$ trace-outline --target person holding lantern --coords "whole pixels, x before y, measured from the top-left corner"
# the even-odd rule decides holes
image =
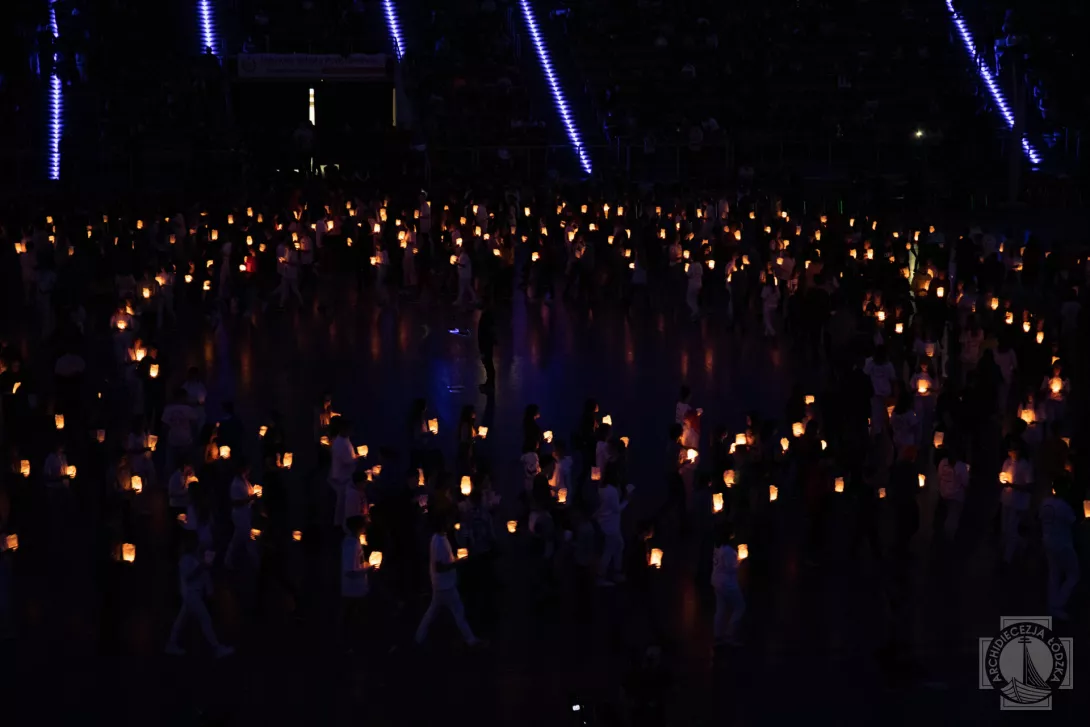
[[[234,648],[223,645],[218,639],[213,629],[211,617],[203,598],[210,592],[212,587],[208,569],[213,553],[207,551],[202,555],[198,553],[199,542],[197,533],[190,530],[184,530],[181,537],[182,547],[179,563],[179,576],[182,605],[173,623],[169,639],[165,650],[168,655],[180,656],[186,653],[179,643],[184,626],[191,617],[196,619],[206,640],[213,649],[217,659],[231,656],[234,652]]]
[[[241,457],[235,460],[235,475],[230,485],[229,492],[231,510],[232,534],[224,560],[224,564],[230,571],[235,568],[239,552],[246,550],[251,539],[251,529],[253,521],[252,506],[257,497],[253,485],[249,482],[250,466]]]
[[[457,587],[457,565],[449,540],[449,533],[452,521],[448,513],[432,513],[432,534],[429,546],[429,571],[432,588],[432,599],[420,622],[415,634],[415,643],[420,646],[426,638],[431,625],[440,609],[444,608],[450,612],[458,629],[469,646],[474,647],[484,644],[474,634],[465,618],[464,608]]]
[[[1034,481],[1033,466],[1026,458],[1024,444],[1012,440],[1008,446],[1008,457],[1004,462],[1000,471],[999,478],[1002,489],[1000,501],[1001,507],[1002,558],[1004,563],[1010,564],[1017,549],[1023,544],[1023,539],[1019,532],[1026,512],[1029,507]]]
[[[712,558],[711,584],[715,595],[716,604],[713,625],[714,648],[718,648],[726,646],[735,647],[742,645],[737,636],[737,630],[746,609],[746,604],[738,582],[739,555],[733,544],[733,529],[729,522],[723,520],[716,526],[715,543]]]
[[[1069,620],[1070,616],[1066,610],[1067,603],[1080,577],[1079,561],[1073,542],[1072,527],[1075,522],[1075,514],[1068,502],[1071,487],[1069,477],[1064,476],[1055,480],[1053,492],[1041,504],[1039,514],[1042,527],[1042,539],[1048,564],[1048,584],[1047,599],[1050,616],[1063,620]]]
[[[330,422],[329,428],[331,440],[331,457],[328,482],[335,496],[333,521],[334,527],[343,528],[346,517],[346,501],[348,489],[353,486],[353,477],[357,461],[357,453],[349,438],[351,423],[341,416],[334,416]]]

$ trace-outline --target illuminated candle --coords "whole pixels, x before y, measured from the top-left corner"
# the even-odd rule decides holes
[[[369,556],[368,562],[371,567],[376,570],[380,569],[382,562],[383,555],[381,551],[372,551]]]
[[[612,426],[612,420],[611,415],[607,414],[602,417],[602,424]]]
[[[363,458],[367,458],[369,451],[368,445],[360,445],[356,447],[356,453],[358,457]]]
[[[814,395],[804,395],[804,402],[807,407],[815,403],[816,399]]]
[[[438,418],[430,418],[427,423],[429,433],[433,435],[437,435],[438,431]]]
[[[723,474],[724,485],[728,488],[732,487],[735,483],[735,470],[726,470]]]
[[[261,498],[263,494],[263,486],[256,484],[252,486],[254,497]]]
[[[1042,331],[1038,331],[1036,335],[1036,342],[1041,345],[1044,341],[1044,332]]]
[[[804,427],[802,422],[794,422],[792,425],[792,434],[796,439],[802,436],[804,432]]]
[[[559,504],[565,504],[567,500],[568,492],[567,488],[559,488],[557,491],[557,499]]]
[[[77,474],[77,470],[76,466],[72,465],[68,465],[66,470],[66,474],[69,479],[74,479]]]
[[[834,483],[834,491],[837,493],[844,493],[844,477],[836,477]]]
[[[463,547],[457,549],[457,553],[456,556],[457,560],[462,560],[468,558],[468,549]]]
[[[264,425],[263,425],[259,427],[259,437],[263,438],[267,433],[268,429],[268,427]]]
[[[918,474],[918,483],[920,488],[924,488],[926,481],[926,476],[923,474]]]
[[[293,541],[298,542],[302,541],[302,531],[298,530],[294,530],[292,533],[292,537]]]
[[[462,475],[460,483],[460,491],[462,495],[467,497],[471,494],[472,488],[472,482],[471,477],[467,475]]]
[[[136,548],[134,544],[130,543],[124,543],[121,547],[121,551],[122,561],[128,563],[132,563],[135,561],[136,553]]]
[[[686,450],[685,457],[686,455],[686,460],[690,463],[694,463],[698,456],[697,450],[691,448]]]
[[[293,463],[293,452],[286,452],[282,454],[281,462],[282,468],[286,469],[290,469]]]
[[[258,528],[250,528],[250,536],[252,540],[257,540],[261,535],[262,531]]]
[[[713,507],[713,512],[717,513],[722,511],[724,506],[723,495],[722,493],[713,493],[713,499],[712,503]]]
[[[25,477],[29,477],[30,473],[30,464],[29,460],[20,460],[20,472],[21,476]]]
[[[879,499],[885,499],[886,495],[886,488],[882,487],[878,489]]]
[[[663,551],[659,548],[652,548],[649,554],[648,562],[650,567],[658,569],[662,566]]]
[[[58,430],[63,430],[65,426],[65,419],[63,414],[55,414],[55,428]]]
[[[741,561],[747,559],[749,554],[748,545],[743,543],[737,545],[737,552],[738,560]]]
[[[772,502],[776,501],[778,498],[778,488],[773,485],[769,485],[769,501]]]
[[[231,448],[227,445],[220,445],[219,448],[219,457],[222,459],[229,459],[231,455]]]
[[[553,439],[553,434],[552,430],[546,430],[543,434],[543,438],[546,443],[552,443]]]
[[[933,445],[936,449],[942,447],[944,443],[944,432],[940,430],[935,430],[933,437]]]
[[[512,534],[516,532],[517,528],[517,520],[510,520],[506,522],[507,532]]]

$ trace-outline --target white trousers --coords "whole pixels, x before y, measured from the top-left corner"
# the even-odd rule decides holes
[[[422,644],[432,623],[441,608],[445,608],[450,611],[456,625],[467,643],[472,644],[478,642],[465,617],[464,608],[456,587],[442,590],[433,590],[433,596],[430,604],[422,618],[416,632],[415,638],[416,644]]]
[[[746,609],[745,600],[739,587],[735,585],[724,588],[715,588],[716,606],[713,624],[713,635],[715,643],[721,643],[734,638],[737,628]]]

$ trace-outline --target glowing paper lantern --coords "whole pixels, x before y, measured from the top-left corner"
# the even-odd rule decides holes
[[[282,454],[281,462],[282,468],[286,469],[290,469],[293,463],[293,452],[286,452]]]
[[[132,475],[130,481],[131,489],[134,493],[139,494],[142,492],[143,483],[142,482],[142,478],[138,475]]]
[[[837,493],[844,493],[844,477],[836,477],[834,481],[834,491]]]
[[[602,424],[612,426],[613,422],[612,421],[611,415],[607,414],[602,417]]]
[[[783,437],[780,441],[780,445],[783,452],[785,453],[789,450],[790,442],[787,437]]]
[[[724,506],[723,495],[722,493],[713,493],[712,507],[714,514],[722,511]]]
[[[63,430],[65,426],[65,418],[63,414],[55,414],[54,421],[55,419],[55,428],[58,430]]]
[[[488,426],[480,426],[477,431],[477,435],[482,439],[486,439],[488,434]]]
[[[922,396],[927,396],[929,392],[930,384],[929,380],[923,379],[919,379],[917,382],[917,393]]]
[[[160,369],[159,364],[151,364],[149,367],[149,377],[154,379],[158,377]]]
[[[942,447],[944,443],[944,432],[940,430],[935,430],[933,437],[933,446],[937,449]]]
[[[29,460],[20,460],[20,472],[21,476],[25,477],[29,477],[30,473],[30,464]]]
[[[136,553],[136,548],[134,544],[130,543],[122,543],[121,550],[122,561],[128,563],[132,563],[135,561]]]
[[[292,538],[294,542],[300,542],[302,539],[302,531],[298,530],[294,530],[292,533]]]
[[[5,538],[5,548],[11,551],[15,551],[19,548],[18,534],[8,534]]]
[[[231,448],[227,445],[220,445],[219,448],[219,457],[222,459],[229,459],[231,455]]]
[[[918,483],[920,488],[924,487],[926,483],[926,476],[923,474],[918,474]]]
[[[807,407],[815,403],[816,399],[814,395],[804,395],[804,402]]]
[[[380,569],[382,563],[383,555],[381,551],[372,551],[368,558],[368,562],[371,567],[376,570]]]
[[[357,456],[361,458],[367,458],[369,451],[368,445],[360,445],[356,447],[356,452]]]
[[[735,437],[734,444],[737,446],[747,446],[747,438],[745,433],[738,433]]]
[[[516,532],[517,528],[517,520],[510,520],[506,522],[507,532],[512,534]]]
[[[899,322],[895,324],[895,333],[898,334],[902,334],[903,332],[903,323]]]
[[[557,499],[559,504],[565,504],[567,500],[568,492],[567,488],[562,488],[557,489]]]
[[[723,479],[724,485],[728,488],[732,487],[735,483],[735,470],[726,470],[723,474]]]
[[[796,438],[803,436],[804,431],[804,427],[802,422],[794,422],[792,425],[792,435]]]
[[[256,484],[252,486],[254,497],[261,498],[263,494],[263,486]]]
[[[769,485],[769,501],[772,502],[776,501],[778,498],[778,488],[773,485]]]
[[[433,435],[437,435],[438,431],[438,418],[433,418],[429,419],[427,424],[429,433]]]
[[[250,528],[250,534],[251,540],[257,540],[261,535],[261,530],[257,528]]]
[[[886,488],[882,487],[883,488],[879,488],[878,493],[879,495],[879,499],[885,499],[886,495]]]
[[[747,559],[749,555],[748,545],[743,543],[737,545],[737,556],[739,561]]]
[[[1036,342],[1041,345],[1044,341],[1044,332],[1042,331],[1038,331],[1036,335]]]
[[[458,548],[456,554],[456,560],[462,560],[468,558],[468,549],[463,547],[464,548]]]
[[[592,466],[591,471],[591,481],[600,481],[601,477],[601,473],[600,468],[596,466]]]
[[[462,475],[460,483],[460,491],[462,495],[467,497],[471,494],[472,488],[472,482],[471,477],[467,475]]]
[[[663,550],[659,548],[652,548],[649,554],[649,558],[648,562],[651,567],[657,569],[662,567]]]
[[[697,450],[691,448],[686,450],[686,460],[690,463],[694,463],[698,457],[698,453]]]
[[[1083,500],[1083,512],[1085,518],[1090,519],[1090,500]]]
[[[259,437],[263,438],[267,433],[268,429],[268,427],[264,425],[263,425],[259,427]]]
[[[96,441],[101,444],[105,442],[106,433],[104,429],[97,429],[96,432]]]

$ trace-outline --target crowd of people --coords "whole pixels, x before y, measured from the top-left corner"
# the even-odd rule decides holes
[[[173,655],[186,650],[184,626],[193,617],[219,656],[233,652],[218,640],[206,605],[210,574],[258,569],[282,578],[283,550],[302,537],[339,540],[345,646],[360,647],[359,614],[375,598],[401,609],[425,567],[434,593],[414,638],[422,643],[435,616],[448,609],[469,645],[481,644],[459,596],[488,601],[499,535],[519,532],[529,541],[524,564],[543,593],[569,585],[578,598],[618,585],[640,595],[678,538],[695,543],[697,581],[715,596],[715,648],[738,646],[744,634],[745,598],[737,575],[758,535],[757,524],[782,497],[805,503],[808,561],[825,558],[831,502],[848,497],[859,503],[857,530],[879,559],[907,560],[925,512],[921,493],[938,490],[932,536],[941,547],[957,549],[963,504],[976,497],[995,509],[998,561],[1035,563],[1049,572],[1041,607],[1062,620],[1080,576],[1072,529],[1090,513],[1083,458],[1082,374],[1071,367],[1085,356],[1087,251],[1053,246],[1035,237],[879,219],[859,213],[801,214],[780,201],[721,194],[685,199],[605,198],[567,189],[454,194],[444,199],[393,197],[359,184],[326,180],[267,205],[252,201],[216,208],[41,212],[7,229],[3,246],[9,278],[18,268],[28,327],[10,331],[0,352],[0,399],[6,460],[0,491],[0,562],[5,571],[53,527],[93,505],[103,511],[101,538],[121,565],[137,557],[148,508],[161,508],[176,525],[181,609],[165,647]],[[353,439],[352,423],[329,395],[317,404],[313,441],[288,441],[281,413],[242,423],[229,400],[212,409],[203,373],[159,352],[182,316],[201,314],[214,329],[314,298],[319,312],[337,306],[328,283],[348,273],[392,316],[410,298],[475,311],[486,395],[495,387],[496,316],[518,295],[539,306],[622,307],[630,317],[677,309],[741,339],[761,336],[828,372],[817,387],[794,386],[783,413],[754,411],[734,426],[697,407],[683,381],[674,412],[645,412],[664,424],[665,475],[628,470],[628,444],[598,401],[587,400],[573,429],[540,421],[540,408],[527,401],[516,483],[496,467],[472,403],[461,411],[455,450],[443,451],[427,400],[414,400],[402,446],[369,447]],[[285,481],[305,463],[308,490],[331,493],[322,514],[303,526],[288,506]],[[633,522],[624,512],[634,490],[663,494],[653,517]],[[5,634],[19,633],[10,577],[0,594]],[[883,507],[893,514],[891,531],[879,527]]]

